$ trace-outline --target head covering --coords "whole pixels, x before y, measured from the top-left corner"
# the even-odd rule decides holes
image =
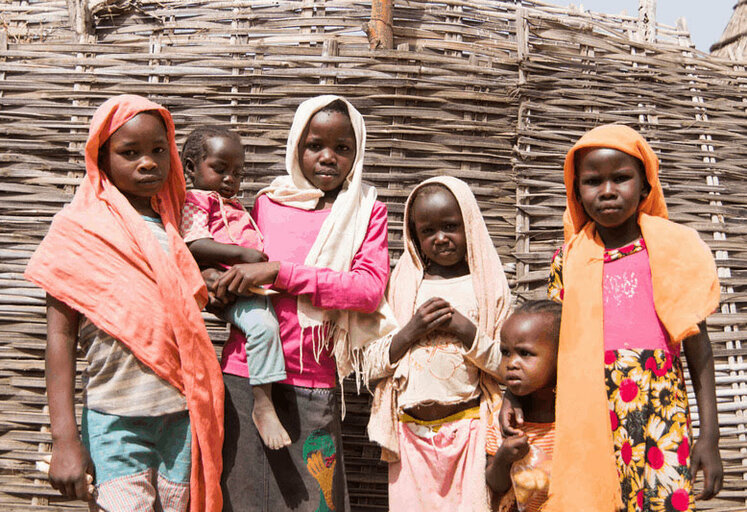
[[[325,107],[338,100],[346,104],[356,140],[356,156],[350,172],[347,177],[305,260],[304,265],[329,269],[342,272],[349,271],[351,264],[365,237],[376,198],[376,188],[362,183],[363,164],[365,151],[366,131],[362,115],[344,97],[325,95],[308,99],[298,107],[288,137],[286,153],[286,169],[289,175],[278,177],[258,194],[267,194],[273,201],[297,208],[308,210],[314,209],[325,193],[313,186],[303,175],[299,164],[298,149],[301,136],[313,116]],[[384,335],[395,328],[394,318],[383,299],[376,312],[369,314],[344,310],[325,310],[313,306],[308,296],[302,294],[298,299],[298,315],[302,337],[307,329],[312,329],[315,358],[319,356],[323,348],[332,343],[339,377],[343,378],[360,367],[360,353],[365,344]]]
[[[176,144],[174,124],[167,109],[142,97],[131,95],[110,98],[97,109],[92,119],[85,151],[86,174],[71,203],[55,216],[49,231],[32,257],[24,274],[26,278],[86,317],[98,327],[121,342],[142,362],[185,395],[190,415],[192,434],[192,461],[190,485],[190,511],[219,511],[222,505],[220,485],[223,426],[223,386],[220,368],[199,310],[207,301],[207,292],[198,267],[178,233],[178,227],[185,195],[185,184]],[[100,147],[116,130],[138,114],[145,111],[158,112],[166,127],[170,153],[170,170],[163,188],[152,198],[152,207],[160,215],[168,236],[169,252],[163,250],[144,220],[98,165]]]
[[[508,285],[499,256],[493,244],[476,200],[468,185],[459,179],[448,176],[439,176],[424,181],[411,192],[406,202],[403,226],[403,235],[405,250],[392,273],[387,290],[387,299],[393,310],[399,326],[405,326],[414,314],[418,288],[423,280],[425,268],[409,226],[410,210],[418,190],[430,184],[439,184],[451,192],[459,204],[464,223],[467,248],[467,258],[478,307],[478,330],[498,341],[501,326],[509,311],[510,297]],[[385,448],[384,459],[397,460],[399,451],[396,434],[397,408],[393,379],[390,377],[379,383],[375,390],[368,432],[370,438]],[[486,421],[490,410],[500,397],[500,392],[496,382],[487,373],[481,373],[481,383],[483,403],[481,418]],[[390,358],[387,350],[385,354],[370,354],[371,357]],[[406,356],[398,364],[406,364]]]
[[[658,159],[643,137],[629,127],[618,125],[605,125],[593,129],[581,138],[567,154],[564,167],[567,206],[564,218],[566,239],[563,267],[564,298],[558,359],[556,413],[556,435],[548,511],[587,510],[596,512],[615,511],[621,502],[621,492],[615,462],[604,377],[603,294],[602,289],[604,244],[575,194],[576,174],[574,156],[579,149],[598,147],[617,149],[642,161],[651,191],[638,207],[638,221],[648,252],[652,278],[655,308],[672,341],[678,342],[698,332],[698,324],[719,305],[719,285],[714,261],[708,248],[695,231],[667,220],[667,211],[658,174]]]

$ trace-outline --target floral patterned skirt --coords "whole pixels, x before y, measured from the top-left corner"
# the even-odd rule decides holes
[[[624,511],[678,512],[695,510],[690,469],[691,432],[687,396],[680,357],[673,358],[666,350],[621,349],[605,351],[605,372],[611,423],[618,471],[621,481]]]

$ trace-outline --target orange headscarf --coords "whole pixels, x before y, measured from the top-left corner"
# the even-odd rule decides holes
[[[556,432],[549,500],[545,510],[550,512],[585,511],[601,512],[617,510],[621,504],[621,492],[615,462],[604,375],[603,310],[602,282],[604,245],[575,193],[574,154],[581,148],[600,147],[617,149],[642,161],[651,190],[638,208],[638,221],[649,255],[655,308],[672,341],[678,342],[698,332],[698,324],[719,305],[719,285],[714,261],[709,249],[694,230],[667,220],[667,210],[658,176],[658,158],[642,136],[629,127],[618,125],[603,125],[584,135],[567,154],[564,167],[567,205],[564,221],[566,240],[563,267],[564,296],[558,360],[556,411]]]
[[[192,463],[190,485],[190,511],[219,511],[223,507],[219,481],[222,469],[221,454],[223,435],[223,386],[220,368],[200,312],[207,299],[207,292],[198,267],[178,233],[178,227],[185,195],[185,183],[176,145],[174,124],[168,110],[140,96],[124,95],[111,98],[98,108],[92,119],[85,151],[86,175],[71,203],[56,215],[48,233],[26,267],[25,277],[88,318],[97,326],[124,344],[141,361],[185,395],[189,411],[192,431]],[[114,132],[133,117],[144,111],[158,111],[166,126],[170,152],[170,169],[166,183],[152,201],[152,206],[160,215],[168,236],[170,252],[163,251],[146,223],[98,166],[99,148]]]

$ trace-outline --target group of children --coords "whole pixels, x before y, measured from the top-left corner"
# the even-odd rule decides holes
[[[251,214],[237,201],[245,161],[239,135],[221,127],[201,127],[189,134],[179,158],[172,118],[165,108],[135,95],[110,98],[94,114],[86,147],[86,175],[71,204],[58,213],[24,275],[47,292],[48,335],[46,369],[53,446],[49,482],[66,497],[88,500],[92,510],[237,511],[349,511],[336,384],[355,370],[374,393],[368,432],[389,465],[390,510],[521,511],[694,511],[692,484],[699,469],[705,474],[702,500],[720,491],[723,471],[719,454],[713,359],[704,320],[719,304],[719,285],[711,253],[694,231],[668,221],[655,154],[640,135],[625,126],[609,125],[590,130],[567,154],[564,171],[567,198],[564,244],[553,257],[548,300],[525,302],[512,310],[508,284],[476,199],[465,182],[443,175],[416,185],[405,203],[403,234],[405,250],[389,277],[386,207],[362,180],[366,135],[363,116],[344,98],[324,95],[304,101],[297,109],[286,144],[286,172],[257,194]],[[218,362],[200,313],[205,306],[230,322],[231,332]],[[683,346],[698,403],[700,437],[693,441],[679,349]],[[86,352],[82,423],[79,431],[74,408],[75,361],[78,345]]]

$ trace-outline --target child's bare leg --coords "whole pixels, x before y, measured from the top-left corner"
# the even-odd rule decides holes
[[[271,384],[252,385],[252,390],[254,398],[254,403],[252,413],[252,419],[265,445],[272,450],[277,450],[285,447],[291,445],[291,439],[278,418],[271,396]]]

